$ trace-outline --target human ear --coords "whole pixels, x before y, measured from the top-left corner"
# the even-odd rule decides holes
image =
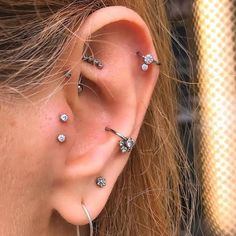
[[[111,132],[105,131],[105,127],[109,127],[128,137],[137,138],[143,120],[154,88],[157,80],[159,70],[158,66],[150,65],[148,71],[142,71],[143,58],[137,55],[137,50],[145,54],[150,53],[157,58],[148,27],[138,14],[127,8],[117,6],[104,8],[92,13],[73,34],[70,43],[67,48],[66,62],[71,68],[72,76],[71,81],[75,81],[65,86],[63,95],[71,115],[70,120],[66,129],[68,141],[59,147],[63,154],[63,158],[57,161],[58,170],[53,184],[52,199],[53,208],[68,222],[78,225],[86,224],[88,221],[81,206],[82,203],[86,205],[91,215],[92,219],[96,218],[104,206],[118,177],[122,171],[129,157],[129,153],[122,153],[119,148],[119,137]],[[91,53],[104,64],[103,70],[81,60],[84,53]],[[80,74],[83,75],[84,90],[79,99],[75,84]],[[99,176],[106,178],[107,185],[102,189],[96,186],[95,180]],[[84,52],[89,47],[89,51]]]

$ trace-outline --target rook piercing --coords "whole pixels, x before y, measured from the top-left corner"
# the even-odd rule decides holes
[[[65,123],[66,122],[67,122],[69,118],[67,114],[61,114],[60,117],[60,121]]]
[[[141,67],[143,71],[147,71],[149,67],[150,63],[151,64],[161,65],[161,63],[153,58],[154,57],[150,54],[145,55],[145,56],[141,54],[142,53],[138,51],[136,54],[141,57],[143,58],[144,64],[143,63]]]
[[[60,143],[64,143],[66,139],[65,135],[63,134],[59,134],[57,138],[57,139]]]
[[[82,60],[93,65],[94,65],[99,69],[103,69],[104,66],[102,62],[99,60],[91,56],[86,56],[85,54],[82,58]]]
[[[126,137],[112,129],[108,127],[105,128],[106,131],[110,131],[122,139],[122,140],[119,141],[120,147],[120,149],[122,153],[129,152],[132,150],[135,144],[135,140],[130,137]]]
[[[105,187],[106,185],[106,179],[103,177],[101,176],[97,178],[96,181],[96,185],[101,188]]]

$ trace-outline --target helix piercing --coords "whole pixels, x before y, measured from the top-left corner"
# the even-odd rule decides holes
[[[65,142],[66,138],[64,134],[59,134],[57,138],[58,142],[63,143]]]
[[[99,69],[103,69],[104,66],[102,62],[99,60],[91,56],[84,55],[82,58],[82,60],[90,64],[94,65]]]
[[[136,54],[141,57],[143,58],[144,64],[141,65],[141,69],[144,71],[147,71],[149,69],[149,65],[152,64],[161,65],[161,63],[159,61],[155,60],[151,54],[148,54],[144,56],[143,54],[142,56],[142,53],[138,51]]]
[[[90,215],[88,210],[84,204],[82,204],[82,207],[87,218],[88,218],[90,229],[90,236],[93,236],[93,224],[92,219]],[[78,226],[77,228],[77,233],[78,231]]]
[[[96,185],[101,188],[105,187],[106,185],[106,179],[104,177],[100,176],[96,179]]]
[[[71,71],[66,71],[65,74],[65,78],[70,79],[72,75]]]
[[[129,152],[132,150],[135,145],[136,141],[132,138],[130,137],[126,137],[123,135],[108,127],[106,127],[105,130],[108,131],[112,132],[113,133],[122,139],[119,141],[120,149],[122,153]]]
[[[60,117],[60,121],[65,123],[66,122],[67,122],[69,118],[67,114],[63,113],[65,114],[61,114]]]

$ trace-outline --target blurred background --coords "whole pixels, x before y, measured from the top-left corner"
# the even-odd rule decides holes
[[[169,20],[171,25],[173,50],[176,58],[176,65],[178,72],[178,78],[181,82],[178,87],[178,97],[179,101],[178,114],[178,122],[182,141],[190,163],[197,175],[193,179],[200,191],[197,197],[195,209],[195,218],[192,230],[192,235],[196,236],[200,236],[204,235],[208,236],[232,236],[236,235],[236,113],[236,0],[166,0],[166,6]],[[183,228],[182,235],[186,235]]]

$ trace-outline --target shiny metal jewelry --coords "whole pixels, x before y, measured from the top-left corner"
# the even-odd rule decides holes
[[[71,71],[69,70],[70,71],[66,71],[65,74],[65,78],[70,79],[72,75]]]
[[[90,234],[88,235],[93,236],[93,224],[92,219],[90,215],[88,210],[84,204],[82,204],[82,207],[87,218],[88,218],[90,229]]]
[[[67,114],[64,113],[60,115],[60,121],[64,123],[66,123],[68,121],[69,117]]]
[[[141,54],[142,53],[138,51],[137,54],[139,56],[143,58],[144,65],[143,63],[141,67],[141,68],[143,71],[147,71],[149,67],[150,63],[151,64],[161,65],[161,63],[153,58],[154,57],[150,54],[145,55],[145,56]]]
[[[82,82],[82,77],[80,74],[80,79],[78,81],[78,86],[77,84],[78,91],[79,96],[83,91],[83,86],[81,82]]]
[[[105,187],[106,185],[106,179],[104,177],[100,176],[96,179],[96,185],[101,188]]]
[[[113,133],[122,139],[119,141],[120,149],[122,153],[129,152],[133,149],[134,146],[136,141],[130,137],[126,137],[123,135],[108,127],[106,127],[105,130],[108,131],[112,132]]]
[[[64,134],[59,134],[57,138],[58,142],[63,143],[66,141],[66,138]]]
[[[104,66],[102,62],[99,60],[91,56],[84,55],[82,58],[82,60],[90,64],[94,65],[99,69],[103,69]]]

